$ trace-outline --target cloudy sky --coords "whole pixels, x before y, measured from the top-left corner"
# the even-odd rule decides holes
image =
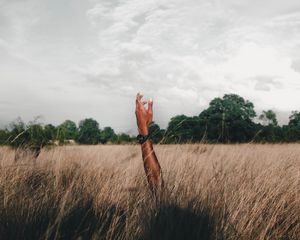
[[[101,127],[109,125],[119,131],[135,133],[134,101],[135,93],[139,91],[154,99],[155,119],[160,125],[165,126],[171,117],[177,114],[195,115],[200,113],[214,97],[221,96],[225,93],[236,93],[253,102],[258,112],[263,109],[274,109],[284,121],[291,111],[300,109],[300,0],[95,0],[0,0],[0,125],[4,125],[19,116],[28,121],[39,115],[43,115],[43,121],[58,124],[67,119],[78,121],[86,117],[92,117],[98,120]]]

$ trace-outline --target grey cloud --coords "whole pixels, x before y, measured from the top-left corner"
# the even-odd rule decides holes
[[[241,15],[245,15],[254,19],[261,18],[269,18],[273,16],[275,16],[279,14],[284,14],[296,11],[300,9],[299,2],[298,0],[288,0],[283,2],[283,1],[266,0],[262,1],[258,0],[254,0],[250,1],[246,0],[230,0],[223,4],[228,4],[241,13]]]
[[[300,73],[300,59],[296,59],[298,60],[294,60],[292,63],[291,67],[296,71]]]
[[[262,91],[269,91],[273,88],[272,87],[278,88],[282,87],[281,86],[280,82],[276,81],[276,77],[272,76],[258,76],[256,77],[252,78],[256,80],[255,89],[255,90]]]
[[[0,101],[0,107],[3,108],[11,106],[13,103],[10,101]]]

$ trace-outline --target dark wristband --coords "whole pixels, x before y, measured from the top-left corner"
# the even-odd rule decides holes
[[[141,144],[142,144],[148,140],[150,136],[151,135],[143,135],[139,134],[137,137],[138,142]]]

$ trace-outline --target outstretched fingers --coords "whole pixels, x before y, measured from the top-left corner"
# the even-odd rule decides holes
[[[136,102],[141,102],[141,100],[143,96],[142,94],[138,92],[136,96]]]
[[[151,97],[148,101],[144,101],[142,100],[143,96],[141,93],[137,93],[136,100],[136,109],[145,109],[145,110],[148,114],[148,115],[150,118],[153,114],[153,101]],[[147,104],[148,105],[147,110],[144,106]]]
[[[151,114],[153,113],[153,101],[151,97],[148,101],[148,113]]]
[[[152,122],[153,114],[153,101],[151,97],[148,101],[148,110],[147,108],[148,117],[149,119],[148,120],[150,124]]]
[[[142,94],[138,93],[137,92],[136,99],[136,111],[143,105],[141,101],[141,100],[143,96]]]

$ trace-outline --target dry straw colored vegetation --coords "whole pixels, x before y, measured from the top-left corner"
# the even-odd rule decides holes
[[[295,239],[300,239],[300,201],[299,197],[300,175],[300,146],[296,144],[284,145],[165,145],[155,146],[162,167],[165,181],[165,192],[160,201],[155,201],[149,193],[142,163],[139,146],[75,146],[57,147],[43,151],[35,163],[29,154],[15,164],[13,150],[4,147],[0,149],[0,239],[7,239]]]

